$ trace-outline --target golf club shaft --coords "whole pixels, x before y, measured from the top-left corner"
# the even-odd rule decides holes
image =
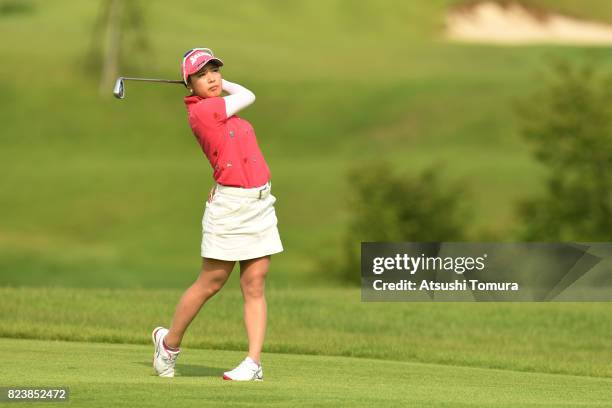
[[[119,99],[124,99],[125,95],[125,88],[124,81],[128,80],[131,81],[155,82],[160,83],[171,83],[182,84],[184,85],[183,81],[179,80],[159,79],[146,78],[128,77],[119,77],[115,83],[113,90],[113,95]]]
[[[143,78],[131,77],[121,77],[121,79],[126,80],[138,81],[153,82],[175,83],[181,83],[182,85],[183,81],[182,80],[178,80],[158,79]]]

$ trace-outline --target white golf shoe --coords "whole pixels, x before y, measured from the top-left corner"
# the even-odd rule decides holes
[[[169,331],[168,329],[161,327],[156,327],[152,333],[152,339],[155,346],[153,360],[153,366],[157,374],[161,377],[174,377],[176,360],[181,350],[173,351],[168,349],[164,346],[163,341]]]
[[[262,367],[249,357],[246,357],[237,367],[232,370],[223,373],[223,380],[244,381],[263,381],[263,371]]]

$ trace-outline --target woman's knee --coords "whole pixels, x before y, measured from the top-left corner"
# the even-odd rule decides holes
[[[212,296],[222,289],[229,277],[234,265],[229,263],[221,268],[212,270],[204,265],[198,278],[194,284],[203,295],[207,297]]]
[[[265,286],[265,275],[261,275],[259,276],[251,277],[248,279],[242,279],[240,283],[242,292],[245,297],[250,298],[259,298],[264,296]]]
[[[226,283],[227,279],[219,278],[213,278],[215,279],[210,279],[203,282],[202,281],[198,281],[201,290],[205,295],[207,297],[211,297],[218,293]]]
[[[256,298],[264,296],[265,280],[270,262],[270,256],[260,258],[241,262],[241,273],[240,282],[242,293],[245,298]]]

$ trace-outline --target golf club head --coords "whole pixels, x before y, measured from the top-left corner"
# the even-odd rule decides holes
[[[114,96],[119,99],[124,99],[125,95],[125,93],[124,82],[123,77],[119,77],[116,82],[113,91]]]

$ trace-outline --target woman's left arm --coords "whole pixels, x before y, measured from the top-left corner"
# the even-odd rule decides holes
[[[238,84],[222,79],[222,89],[230,94],[224,97],[226,108],[226,113],[228,118],[250,105],[255,101],[255,96],[253,92]]]

